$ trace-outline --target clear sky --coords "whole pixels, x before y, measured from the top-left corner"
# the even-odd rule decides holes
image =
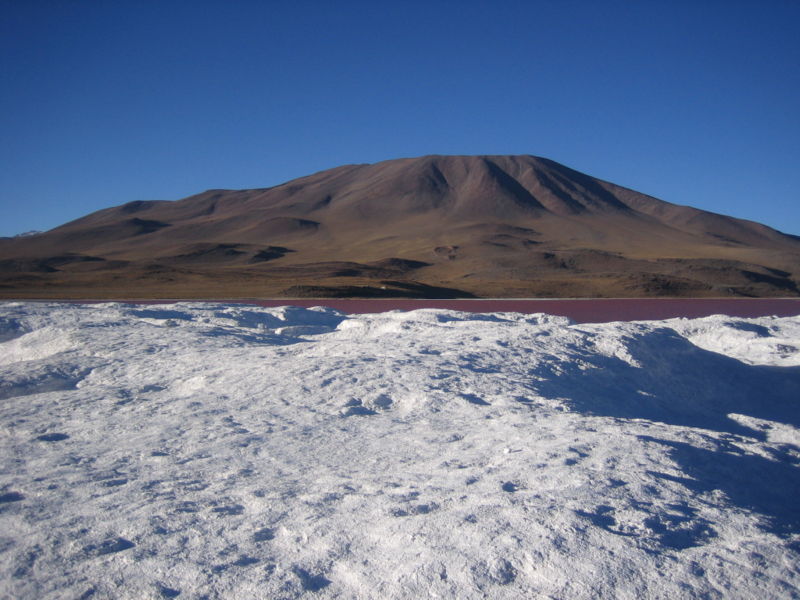
[[[800,234],[800,2],[793,0],[608,0],[498,1],[356,1],[0,0],[0,235],[48,229],[96,210],[138,199],[177,199],[211,188],[266,187],[337,165],[433,154],[530,154],[547,157],[589,174],[673,202],[762,222],[789,233]]]

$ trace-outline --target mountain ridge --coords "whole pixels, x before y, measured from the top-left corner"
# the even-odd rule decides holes
[[[761,224],[667,202],[583,173],[549,159],[527,155],[429,156],[338,166],[270,187],[239,190],[210,189],[177,201],[134,201],[95,212],[36,236],[0,240],[0,295],[106,293],[112,296],[135,290],[154,296],[277,296],[313,288],[312,294],[408,295],[411,288],[435,294],[503,297],[579,296],[799,295],[800,239]],[[418,264],[414,269],[373,269],[375,262],[395,260]],[[331,263],[353,263],[363,267],[345,270],[323,267]]]

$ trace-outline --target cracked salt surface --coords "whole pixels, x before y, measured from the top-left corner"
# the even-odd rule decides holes
[[[729,318],[576,325],[561,317],[504,313],[485,315],[433,310],[349,316],[330,310],[191,303],[157,306],[0,303],[0,597],[7,598],[677,598],[800,597],[800,318]]]

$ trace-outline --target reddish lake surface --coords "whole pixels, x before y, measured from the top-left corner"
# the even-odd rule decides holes
[[[423,308],[433,308],[485,313],[496,312],[544,313],[569,317],[574,321],[583,323],[598,322],[663,319],[677,317],[693,318],[719,314],[742,317],[775,316],[789,316],[800,315],[800,298],[790,299],[493,299],[469,300],[383,299],[334,299],[256,300],[246,302],[268,307],[289,305],[305,307],[326,306],[348,313],[372,313],[393,310],[411,310]]]
[[[212,302],[256,305],[266,307],[293,306],[306,307],[321,306],[330,307],[346,313],[374,313],[395,310],[412,310],[426,308],[446,309],[480,313],[498,312],[543,313],[568,317],[579,323],[644,320],[656,320],[679,317],[694,318],[718,314],[741,317],[780,316],[800,316],[800,298],[775,298],[673,299],[462,299],[448,300],[426,299],[285,299],[263,300],[258,299],[136,300],[119,300],[123,302],[137,304],[160,304],[178,302]],[[87,300],[73,301],[85,303],[113,302],[111,300]]]

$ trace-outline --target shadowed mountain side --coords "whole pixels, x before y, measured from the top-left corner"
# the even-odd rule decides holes
[[[473,297],[462,290],[440,287],[430,286],[423,284],[411,282],[389,281],[381,281],[379,286],[370,285],[352,286],[306,286],[298,285],[290,287],[283,291],[283,296],[299,298],[315,298],[319,297],[332,298],[438,298],[444,299],[455,298],[468,298]]]
[[[443,293],[467,297],[797,296],[800,292],[800,240],[758,224],[672,204],[591,177],[547,159],[528,156],[428,156],[330,169],[271,188],[242,190],[212,190],[178,201],[137,201],[99,211],[42,234],[0,240],[0,297],[204,297],[278,296],[295,293],[345,295],[378,277],[405,284],[386,287],[401,295]],[[335,262],[356,265],[346,273],[334,266]],[[377,274],[376,268],[389,268],[390,273]]]

